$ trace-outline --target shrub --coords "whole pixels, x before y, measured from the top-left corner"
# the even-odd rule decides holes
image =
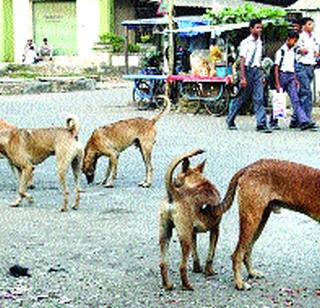
[[[141,51],[141,47],[139,45],[135,44],[129,44],[128,47],[128,51],[131,53],[139,53]]]
[[[112,33],[105,33],[99,36],[100,42],[98,43],[100,43],[113,46],[112,47],[112,52],[119,52],[122,50],[123,50],[125,39],[122,37]]]

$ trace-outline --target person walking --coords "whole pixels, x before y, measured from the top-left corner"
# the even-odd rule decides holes
[[[314,75],[314,67],[316,63],[316,58],[320,55],[319,51],[319,47],[313,34],[314,24],[313,18],[307,17],[302,19],[303,30],[300,36],[298,44],[297,53],[296,74],[299,82],[299,89],[298,94],[300,101],[300,103],[307,117],[311,120],[313,102],[312,95],[311,83],[313,79]],[[295,113],[289,127],[291,128],[295,128],[299,126],[297,115]]]
[[[296,77],[295,70],[295,47],[298,41],[299,37],[299,33],[295,31],[288,32],[286,43],[276,52],[275,61],[275,72],[274,70],[275,86],[277,92],[283,91],[288,93],[293,109],[293,113],[297,122],[297,126],[302,130],[306,130],[311,129],[316,127],[316,124],[310,120],[310,117],[306,113],[302,107],[298,95],[298,90],[297,90],[299,83]],[[272,129],[281,129],[278,125],[278,120],[271,118],[270,125]]]
[[[267,125],[266,113],[264,107],[263,84],[263,73],[261,68],[262,48],[261,33],[262,35],[262,21],[259,19],[254,19],[249,22],[250,35],[240,43],[240,91],[238,96],[232,103],[226,120],[227,126],[229,130],[237,130],[237,127],[235,123],[235,119],[241,108],[248,98],[252,97],[257,124],[256,129],[259,132],[266,133],[270,133],[272,132]]]

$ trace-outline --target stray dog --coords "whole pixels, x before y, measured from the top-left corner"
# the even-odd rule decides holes
[[[168,168],[165,181],[166,185],[167,195],[161,204],[159,211],[159,239],[161,259],[160,260],[160,267],[163,287],[167,290],[173,289],[173,285],[169,280],[168,274],[167,255],[169,244],[173,229],[175,227],[180,241],[182,252],[182,256],[180,266],[180,273],[183,289],[188,290],[193,290],[192,286],[189,282],[187,274],[187,264],[190,252],[192,249],[193,265],[193,272],[201,272],[201,268],[197,251],[196,233],[210,231],[210,241],[208,254],[204,271],[206,275],[213,275],[212,263],[219,234],[219,225],[221,220],[221,216],[216,216],[212,210],[220,201],[219,191],[203,174],[203,170],[205,165],[205,161],[196,167],[192,168],[190,166],[189,158],[204,152],[201,150],[193,150],[193,151],[183,154],[172,161]],[[173,174],[178,164],[183,161],[182,170],[177,176],[173,183]]]
[[[9,136],[11,130],[17,128],[16,126],[2,119],[0,119],[0,147],[1,145],[1,144],[5,144],[8,140],[8,136]],[[8,161],[10,167],[15,177],[18,178],[18,172],[12,164]],[[0,159],[4,159],[6,157],[1,154],[0,155]],[[28,186],[32,187],[32,184],[30,183],[29,182]]]
[[[33,201],[32,197],[27,192],[27,186],[32,180],[32,175],[35,165],[38,165],[50,156],[55,155],[57,160],[58,170],[58,175],[63,189],[64,199],[63,206],[60,211],[66,211],[68,202],[68,193],[66,181],[66,175],[69,165],[71,164],[76,185],[76,197],[75,202],[72,208],[77,209],[79,205],[80,197],[80,182],[81,168],[83,153],[83,149],[82,145],[78,139],[78,134],[80,126],[79,121],[74,117],[68,117],[66,120],[66,128],[59,127],[32,129],[12,129],[7,135],[0,138],[0,153],[5,156],[18,171],[19,179],[18,198],[11,206],[15,207],[19,206],[23,199],[25,198],[31,202]]]
[[[0,119],[0,132],[5,132],[12,129],[17,128],[15,125],[11,124],[8,122],[2,119]],[[4,156],[0,154],[0,159],[6,158]]]
[[[237,188],[238,187],[238,195],[240,226],[239,240],[232,257],[235,283],[235,287],[240,290],[249,289],[250,285],[244,282],[241,275],[241,266],[243,262],[250,276],[257,278],[262,277],[261,273],[254,271],[252,264],[251,255],[254,244],[259,237],[267,221],[274,206],[287,208],[307,215],[319,222],[320,222],[320,200],[319,196],[320,180],[320,170],[300,164],[287,161],[270,159],[262,159],[238,171],[231,180],[226,194],[222,202],[217,206],[215,211],[217,215],[221,215],[229,209],[232,205]]]
[[[170,111],[170,100],[165,96],[159,96],[165,100],[165,108],[157,115],[150,119],[138,118],[123,120],[95,129],[86,145],[82,170],[86,177],[88,184],[93,183],[97,160],[102,156],[107,156],[109,159],[109,163],[104,180],[102,184],[106,187],[113,187],[117,174],[118,160],[120,153],[132,145],[136,145],[140,149],[145,165],[146,173],[144,181],[139,184],[139,186],[146,187],[150,187],[153,174],[153,169],[151,161],[151,156],[153,147],[156,140],[156,129],[155,124],[162,116]]]

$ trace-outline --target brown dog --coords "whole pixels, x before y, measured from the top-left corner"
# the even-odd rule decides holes
[[[201,269],[196,244],[196,233],[210,231],[210,242],[208,254],[205,267],[205,275],[213,275],[212,263],[219,234],[219,225],[221,220],[221,216],[216,216],[212,210],[220,201],[220,196],[217,189],[203,174],[205,161],[201,164],[194,168],[190,167],[189,158],[204,152],[201,150],[194,150],[175,158],[169,166],[166,175],[166,184],[167,196],[162,202],[159,211],[159,222],[160,232],[159,240],[161,257],[160,261],[160,265],[163,287],[168,290],[173,289],[173,285],[169,280],[168,276],[167,253],[173,228],[175,227],[180,241],[182,252],[182,257],[180,265],[180,272],[183,289],[189,290],[193,290],[192,286],[189,282],[187,274],[187,264],[190,252],[192,249],[193,265],[193,272],[201,272]],[[174,171],[178,165],[183,160],[182,170],[177,176],[174,183],[172,178]]]
[[[274,206],[279,206],[299,212],[303,213],[320,222],[320,200],[319,196],[320,180],[320,170],[296,163],[286,161],[270,159],[264,159],[256,162],[242,169],[235,174],[231,180],[226,194],[221,204],[217,207],[215,211],[217,215],[221,215],[231,207],[238,186],[238,196],[240,223],[240,231],[238,244],[232,257],[235,283],[236,288],[241,290],[250,288],[250,285],[244,282],[241,275],[241,266],[243,261],[247,269],[249,276],[258,278],[263,275],[253,270],[251,257],[252,249],[255,242],[259,237],[267,221]]]
[[[23,198],[27,198],[31,203],[33,201],[32,197],[27,193],[27,186],[32,180],[32,175],[34,167],[50,156],[56,155],[58,168],[58,173],[62,187],[63,187],[64,201],[61,211],[66,211],[68,202],[68,192],[66,182],[66,174],[70,163],[72,167],[76,185],[76,199],[72,209],[77,209],[80,201],[80,179],[83,150],[82,144],[78,141],[79,121],[73,117],[66,118],[66,128],[58,127],[34,129],[13,129],[8,133],[0,136],[0,153],[10,160],[10,163],[18,170],[19,176],[19,196],[12,206],[19,206]]]
[[[150,187],[153,174],[153,169],[151,161],[151,157],[153,146],[156,140],[156,129],[155,124],[162,116],[170,111],[170,101],[166,96],[161,96],[165,101],[166,106],[160,113],[151,119],[137,118],[129,119],[120,121],[95,129],[86,145],[82,171],[86,176],[88,184],[93,183],[97,160],[102,156],[107,156],[109,159],[109,165],[103,183],[104,187],[113,187],[117,174],[117,170],[118,160],[120,153],[132,145],[136,145],[140,149],[145,165],[146,171],[145,180],[138,185],[145,187]]]
[[[0,119],[0,147],[1,145],[1,144],[5,144],[8,140],[8,137],[11,130],[17,128],[16,126],[2,119]],[[14,166],[8,160],[9,164],[9,165],[14,175],[17,177],[18,173]],[[0,155],[0,159],[2,159],[6,157],[1,154]],[[30,182],[29,186],[32,186]]]
[[[11,124],[8,122],[2,119],[0,119],[0,133],[3,132],[5,132],[12,129],[17,128],[15,125]],[[4,158],[4,156],[0,154],[0,159]]]

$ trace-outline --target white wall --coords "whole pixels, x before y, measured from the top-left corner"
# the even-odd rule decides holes
[[[77,24],[78,30],[77,34],[78,50],[78,56],[88,56],[92,53],[92,49],[94,42],[98,41],[99,29],[100,18],[99,7],[99,0],[77,0]]]
[[[13,0],[14,24],[14,44],[15,62],[22,63],[22,56],[23,52],[27,39],[33,38],[32,21],[32,6],[30,0]]]

